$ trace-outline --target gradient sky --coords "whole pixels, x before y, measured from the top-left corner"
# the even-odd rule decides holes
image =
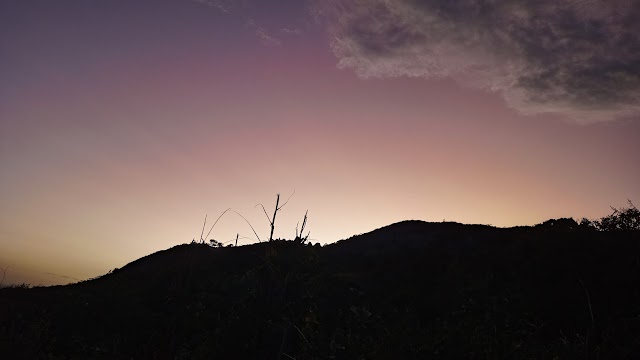
[[[242,213],[265,239],[270,227],[257,202],[272,208],[276,193],[295,194],[277,217],[275,237],[292,238],[307,208],[312,242],[328,243],[405,219],[491,224],[497,226],[531,225],[555,217],[596,218],[610,213],[609,206],[625,206],[627,199],[640,203],[640,39],[640,6],[637,1],[577,1],[501,2],[381,0],[252,1],[196,0],[74,1],[12,0],[0,2],[0,267],[9,269],[4,283],[61,284],[97,276],[150,253],[199,238],[205,213],[211,221],[229,207]],[[209,236],[224,242],[241,235],[240,245],[258,241],[241,217],[228,212]]]

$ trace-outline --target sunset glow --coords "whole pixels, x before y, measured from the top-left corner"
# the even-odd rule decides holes
[[[610,207],[640,201],[640,139],[638,55],[622,61],[636,77],[633,81],[621,69],[619,85],[631,89],[611,103],[580,105],[568,101],[572,88],[553,101],[532,104],[533,90],[503,85],[491,87],[460,71],[471,66],[465,63],[436,77],[411,59],[424,58],[421,48],[411,44],[411,57],[399,58],[408,49],[389,49],[390,41],[377,44],[395,55],[370,57],[361,33],[352,32],[354,17],[376,16],[335,5],[340,1],[213,1],[165,0],[161,1],[89,2],[61,1],[7,1],[0,4],[0,265],[8,269],[5,283],[60,284],[98,276],[147,254],[199,238],[205,213],[211,221],[229,207],[245,215],[262,238],[268,237],[269,223],[256,203],[272,209],[276,193],[295,194],[278,215],[274,237],[292,238],[307,209],[312,242],[329,243],[406,219],[489,224],[502,227],[536,224],[553,217],[596,218],[608,214]],[[239,245],[257,242],[249,226],[238,216],[229,212],[218,223],[209,237],[225,242],[240,237]],[[475,54],[478,66],[528,64],[514,54],[489,62],[481,59]],[[444,61],[456,62],[458,49],[441,39]],[[603,92],[616,93],[610,82],[601,82]],[[377,0],[351,2],[366,8]],[[512,49],[495,48],[491,53],[511,53]],[[392,8],[390,14],[403,14],[400,8]],[[353,13],[335,13],[336,7]]]

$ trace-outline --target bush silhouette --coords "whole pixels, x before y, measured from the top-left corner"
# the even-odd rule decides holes
[[[580,226],[589,228],[593,228],[602,231],[636,231],[640,230],[640,210],[628,199],[628,207],[617,208],[611,207],[613,211],[611,214],[600,219],[591,221],[585,218],[581,219]]]

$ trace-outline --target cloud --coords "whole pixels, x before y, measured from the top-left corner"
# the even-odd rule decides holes
[[[198,3],[203,4],[210,7],[215,8],[224,13],[229,13],[233,7],[234,5],[234,1],[232,0],[192,0]]]
[[[227,0],[191,0],[201,4],[216,9],[221,12],[227,14],[234,12],[238,13],[237,9],[241,13],[246,13],[250,3],[250,1]],[[278,38],[274,36],[264,27],[259,25],[254,19],[249,17],[245,22],[246,27],[252,30],[263,45],[268,46],[278,46],[282,45],[282,41]]]
[[[257,27],[255,31],[256,35],[263,45],[270,46],[280,46],[282,43],[282,41],[268,33],[266,29],[262,27]]]
[[[283,28],[279,30],[281,31],[280,32],[285,34],[287,35],[298,36],[302,34],[302,30],[298,28]]]
[[[525,114],[548,112],[564,114],[580,122],[593,122],[640,114],[640,2],[634,0],[543,0],[531,1],[509,0],[500,1],[480,0],[318,0],[316,10],[328,19],[332,50],[338,58],[338,67],[352,69],[361,77],[453,77],[462,84],[501,93],[510,106]]]
[[[278,46],[282,45],[282,41],[278,38],[270,34],[267,29],[257,24],[253,19],[249,19],[246,23],[247,27],[254,30],[255,34],[263,45],[268,46]]]

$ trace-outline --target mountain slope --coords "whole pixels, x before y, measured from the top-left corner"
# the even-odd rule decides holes
[[[640,240],[638,232],[600,232],[560,226],[527,227],[503,229],[480,225],[405,221],[323,247],[280,241],[228,248],[213,248],[200,244],[182,245],[144,257],[98,279],[71,285],[46,288],[0,290],[0,353],[16,358],[194,359],[227,358],[283,359],[514,358],[636,358],[640,353]]]

